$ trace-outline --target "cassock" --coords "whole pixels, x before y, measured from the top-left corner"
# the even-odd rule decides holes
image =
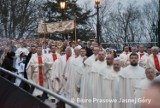
[[[106,62],[105,60],[103,61],[99,61],[99,60],[95,62],[95,64],[94,62],[91,68],[88,72],[87,74],[88,78],[86,79],[85,80],[87,85],[88,83],[87,88],[86,86],[88,92],[87,93],[87,99],[91,99],[93,101],[89,103],[86,103],[86,106],[84,107],[89,108],[101,108],[102,106],[103,105],[99,102],[95,100],[103,98],[101,97],[101,93],[102,89],[101,91],[102,86],[100,76],[100,71],[106,66]]]
[[[57,64],[58,59],[60,59],[60,55],[55,53],[54,54],[52,53],[48,53],[50,54],[46,54],[45,57],[48,62],[47,63],[46,62],[47,66],[46,68],[49,70],[46,70],[46,75],[48,83],[47,88],[52,91],[57,92],[59,88],[59,83],[56,78],[59,78],[58,73],[54,73],[57,72],[53,70],[56,70]],[[49,98],[52,98],[50,95]]]
[[[90,91],[89,92],[87,88],[88,86],[88,71],[90,71],[93,64],[94,63],[96,62],[96,55],[93,54],[93,55],[89,57],[85,60],[84,61],[84,65],[81,65],[80,71],[78,71],[82,73],[81,74],[80,84],[81,82],[80,87],[80,98],[85,99],[89,98],[88,97],[88,95]],[[85,106],[88,104],[86,103],[81,103]]]
[[[68,76],[68,74],[70,70],[71,65],[74,58],[75,57],[70,56],[69,58],[67,55],[63,55],[57,62],[57,66],[58,66],[55,71],[57,71],[54,73],[57,73],[59,77],[60,80],[59,91],[61,94],[65,93],[65,87]]]
[[[141,53],[141,52],[136,53],[138,54],[139,60],[148,53],[145,52]]]
[[[141,98],[142,98],[144,91],[148,88],[152,81],[147,78],[144,79],[138,83],[135,87],[135,89],[134,96],[137,101],[136,105],[135,103],[135,108],[140,108],[140,103],[138,103],[138,99]]]
[[[26,68],[27,75],[28,79],[29,80],[43,87],[45,87],[49,84],[46,83],[48,83],[47,81],[46,70],[49,70],[45,67],[48,67],[46,63],[47,61],[44,56],[39,56],[36,54],[33,56],[32,56]],[[33,92],[33,95],[36,96],[40,96],[44,93],[43,92],[35,88]]]
[[[150,55],[146,53],[147,54],[143,55],[139,61],[139,65],[144,68],[147,68],[148,60]]]
[[[92,65],[96,60],[96,55],[93,54],[93,55],[88,58],[84,61],[85,65],[89,66],[90,68]]]
[[[83,63],[84,57],[79,56],[78,58],[74,59],[71,65],[70,64],[71,68],[70,66],[70,71],[69,71],[67,80],[65,89],[67,97],[68,98],[70,99],[75,98],[75,99],[79,98],[79,92],[77,90],[79,89],[80,85],[78,84],[78,80],[81,76],[81,73],[79,71],[80,67]]]
[[[122,52],[124,53],[121,53],[119,57],[120,57],[121,65],[123,67],[125,67],[129,65],[129,60],[130,52],[126,53],[127,52]]]
[[[119,101],[119,108],[134,108],[134,96],[135,86],[142,80],[147,76],[145,76],[145,72],[144,68],[143,68],[138,65],[136,66],[132,66],[130,65],[128,66],[121,71],[119,77],[119,93],[118,93],[120,98]],[[127,102],[130,100],[132,100],[132,102]]]
[[[148,65],[146,65],[153,68],[155,73],[160,72],[160,55],[158,54],[154,56],[155,55],[151,54],[148,59]]]
[[[113,82],[118,75],[118,72],[115,72],[112,67],[113,66],[107,66],[101,70],[100,74],[100,78],[101,82],[100,80],[101,84],[101,98],[104,99],[113,99],[114,86],[113,88]],[[113,103],[108,102],[104,102],[103,104],[102,102],[102,107],[100,108],[113,108]]]

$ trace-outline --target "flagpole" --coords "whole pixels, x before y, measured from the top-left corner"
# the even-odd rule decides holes
[[[38,42],[39,44],[40,42],[40,36],[39,35],[40,35],[38,31]],[[39,28],[40,19],[39,17],[38,20],[38,26]]]
[[[76,13],[74,16],[74,26],[75,38],[75,43],[77,43],[77,39],[76,28]]]
[[[47,29],[45,21],[46,21],[46,17],[44,17],[44,46],[46,43],[46,33]]]

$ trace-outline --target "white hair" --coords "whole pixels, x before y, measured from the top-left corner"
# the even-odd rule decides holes
[[[67,46],[65,50],[66,51],[68,49],[72,50],[71,49],[71,47],[69,46]]]
[[[114,58],[114,61],[120,61],[120,59],[121,58],[118,57]]]
[[[159,47],[155,46],[154,45],[151,49],[151,50],[155,50],[159,51]]]

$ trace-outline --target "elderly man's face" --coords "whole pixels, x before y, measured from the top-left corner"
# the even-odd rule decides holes
[[[139,50],[140,52],[144,52],[144,46],[142,45],[140,45]]]
[[[152,51],[153,55],[157,55],[158,54],[158,50],[154,49]]]
[[[114,71],[119,72],[121,67],[120,62],[121,61],[113,61],[113,67]]]
[[[70,57],[72,53],[71,49],[69,48],[67,48],[65,52],[68,57]]]
[[[149,80],[153,80],[155,76],[154,71],[152,68],[148,68],[146,71],[146,76]]]

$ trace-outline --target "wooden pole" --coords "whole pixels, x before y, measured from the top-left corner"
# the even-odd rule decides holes
[[[45,21],[46,21],[46,16],[44,19],[44,46],[46,43],[46,35],[47,29]]]
[[[40,36],[39,35],[40,35],[38,31],[38,42],[39,44],[40,42]],[[39,28],[40,19],[39,17],[38,20],[38,26]]]
[[[74,16],[74,26],[75,38],[75,43],[77,43],[77,39],[76,26],[76,13]]]

